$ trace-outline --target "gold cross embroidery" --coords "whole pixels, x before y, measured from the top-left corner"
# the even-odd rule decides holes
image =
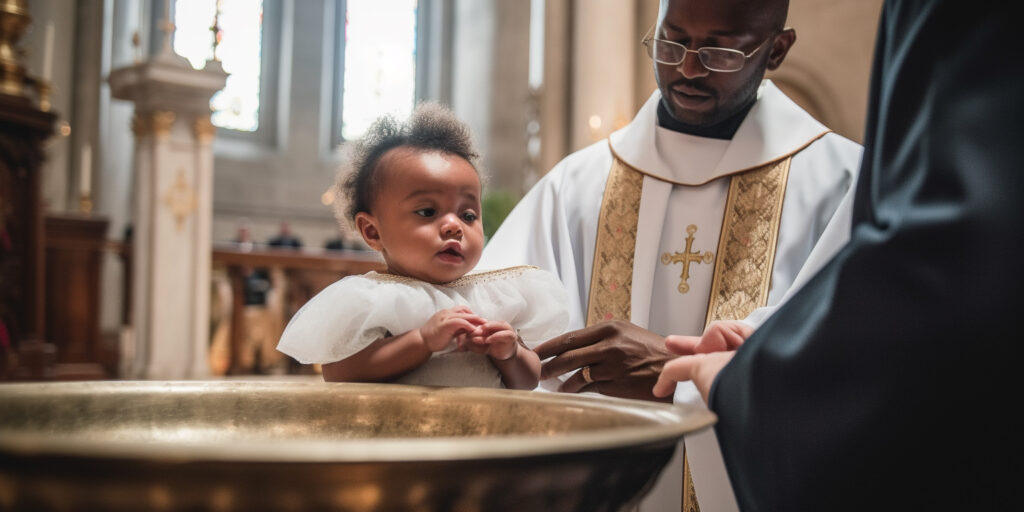
[[[689,275],[689,267],[690,263],[713,263],[714,255],[711,251],[707,251],[702,254],[698,251],[691,252],[692,245],[697,227],[692,224],[686,227],[688,235],[686,239],[686,244],[684,252],[677,252],[673,254],[665,253],[661,256],[661,262],[666,265],[677,263],[682,263],[681,281],[678,287],[678,291],[684,294],[688,292],[689,286],[687,282]]]

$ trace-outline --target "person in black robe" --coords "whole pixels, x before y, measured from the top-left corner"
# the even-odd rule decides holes
[[[863,163],[856,192],[851,240],[806,286],[735,350],[684,356],[667,363],[654,393],[668,394],[676,381],[693,378],[719,419],[715,428],[737,500],[743,510],[814,511],[855,510],[1008,510],[1020,506],[1015,495],[1021,473],[1017,437],[1021,434],[1020,395],[1018,297],[1024,290],[1020,260],[1024,254],[1024,72],[1019,54],[1024,43],[1010,2],[886,1],[876,43]],[[701,344],[671,347],[678,353],[707,352],[714,339],[728,347],[720,327],[707,331]]]

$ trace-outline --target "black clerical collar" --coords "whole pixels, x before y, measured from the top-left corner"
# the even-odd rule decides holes
[[[756,101],[752,101],[747,106],[728,118],[718,123],[708,126],[696,126],[681,122],[673,117],[665,106],[663,100],[658,102],[657,116],[659,126],[674,131],[696,136],[716,139],[731,140]]]

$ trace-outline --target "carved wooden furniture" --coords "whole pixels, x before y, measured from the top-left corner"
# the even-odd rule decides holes
[[[55,114],[39,110],[28,98],[0,93],[0,378],[46,378],[53,355],[53,347],[45,343],[43,222],[40,191],[42,179],[40,172],[44,159],[42,144],[52,133]],[[17,368],[12,367],[16,358],[22,364]]]
[[[71,214],[50,214],[45,217],[46,279],[46,305],[47,337],[57,348],[57,378],[108,378],[116,375],[116,355],[101,344],[100,315],[102,272],[108,222],[105,218]]]

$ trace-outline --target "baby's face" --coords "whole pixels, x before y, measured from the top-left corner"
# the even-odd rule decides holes
[[[388,266],[389,272],[435,283],[444,283],[459,278],[474,268],[480,257],[483,246],[483,232],[481,218],[481,186],[479,176],[470,163],[457,155],[400,147],[386,153],[379,161],[377,171],[381,180],[372,207],[379,238],[379,248]]]

